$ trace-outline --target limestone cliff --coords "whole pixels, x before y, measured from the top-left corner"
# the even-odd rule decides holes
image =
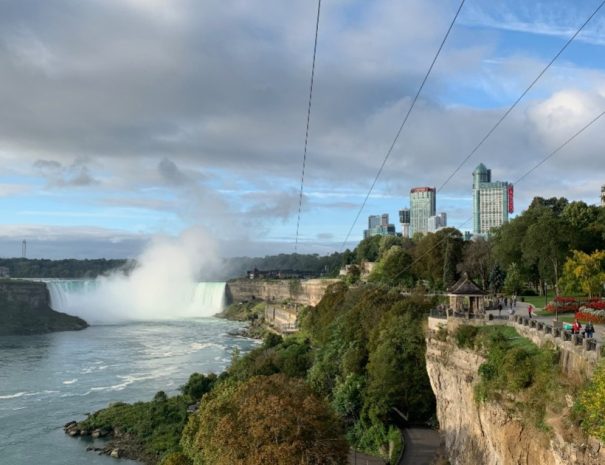
[[[55,311],[50,308],[50,297],[45,283],[16,280],[0,280],[0,335],[20,335],[37,334],[57,331],[76,330],[84,329],[88,326],[86,322],[79,318]]]
[[[605,465],[605,451],[599,442],[586,436],[562,417],[548,419],[549,431],[544,431],[529,425],[519,415],[494,402],[479,404],[474,399],[474,385],[478,379],[478,370],[484,358],[469,350],[461,350],[452,342],[438,340],[430,335],[427,340],[427,368],[431,384],[437,400],[437,415],[451,465]]]
[[[281,302],[288,300],[303,305],[309,305],[313,306],[317,305],[322,298],[328,286],[340,280],[333,279],[288,280],[287,280],[237,279],[228,282],[226,288],[227,303],[236,303],[257,300]]]

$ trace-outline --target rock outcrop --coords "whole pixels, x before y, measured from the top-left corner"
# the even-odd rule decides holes
[[[52,310],[50,306],[50,296],[45,283],[17,280],[0,280],[0,335],[25,335],[46,333],[56,331],[79,330],[86,328],[88,324],[82,319]]]
[[[548,422],[549,431],[544,431],[529,425],[519,415],[494,402],[480,404],[475,401],[474,386],[478,379],[478,370],[484,359],[473,351],[460,349],[452,342],[438,340],[429,334],[427,341],[427,368],[431,384],[437,400],[437,415],[451,465],[594,465],[605,464],[605,450],[599,442],[583,434],[576,427],[561,419],[550,418]]]
[[[329,286],[340,280],[334,279],[287,280],[238,279],[227,282],[226,291],[227,303],[232,303],[247,302],[255,300],[260,300],[270,302],[281,302],[287,300],[298,304],[315,306],[319,303]]]

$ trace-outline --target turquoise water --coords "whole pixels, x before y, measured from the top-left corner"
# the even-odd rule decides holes
[[[85,414],[102,408],[115,401],[131,402],[151,399],[159,389],[173,395],[192,372],[221,372],[229,363],[232,352],[236,347],[244,352],[250,350],[257,342],[229,335],[230,331],[240,328],[240,324],[214,318],[200,318],[177,321],[144,322],[116,325],[94,326],[80,332],[63,332],[38,336],[0,337],[0,465],[110,465],[114,463],[130,463],[86,452],[87,440],[69,438],[63,432],[62,427],[67,421],[85,419]]]

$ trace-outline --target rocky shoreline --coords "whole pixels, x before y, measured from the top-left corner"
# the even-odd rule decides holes
[[[122,458],[137,461],[149,465],[153,465],[157,463],[159,458],[145,452],[140,442],[128,434],[116,429],[104,429],[100,428],[91,430],[81,426],[77,421],[70,421],[63,426],[65,434],[73,438],[79,438],[90,441],[92,444],[86,447],[86,452],[94,452],[100,455],[104,455],[118,459]],[[101,447],[95,442],[98,440],[103,442]]]

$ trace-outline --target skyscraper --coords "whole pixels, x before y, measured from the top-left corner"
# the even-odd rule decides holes
[[[364,239],[370,237],[378,235],[384,236],[387,235],[395,235],[396,233],[395,227],[393,224],[389,224],[389,215],[385,213],[381,215],[370,215],[368,218],[368,229],[364,231]]]
[[[427,233],[429,224],[428,223],[429,217],[435,216],[436,206],[436,189],[429,187],[419,187],[411,189],[410,195],[411,234],[422,233]]]
[[[399,216],[401,227],[402,236],[406,238],[410,238],[410,226],[411,218],[410,209],[406,208],[399,210]]]
[[[447,214],[444,212],[442,212],[438,215],[429,217],[428,222],[428,232],[435,232],[447,226]]]
[[[473,230],[474,234],[484,235],[489,233],[492,229],[500,226],[508,221],[508,215],[513,212],[513,186],[507,182],[496,181],[492,182],[491,177],[491,170],[487,169],[481,162],[476,168],[473,173]]]

